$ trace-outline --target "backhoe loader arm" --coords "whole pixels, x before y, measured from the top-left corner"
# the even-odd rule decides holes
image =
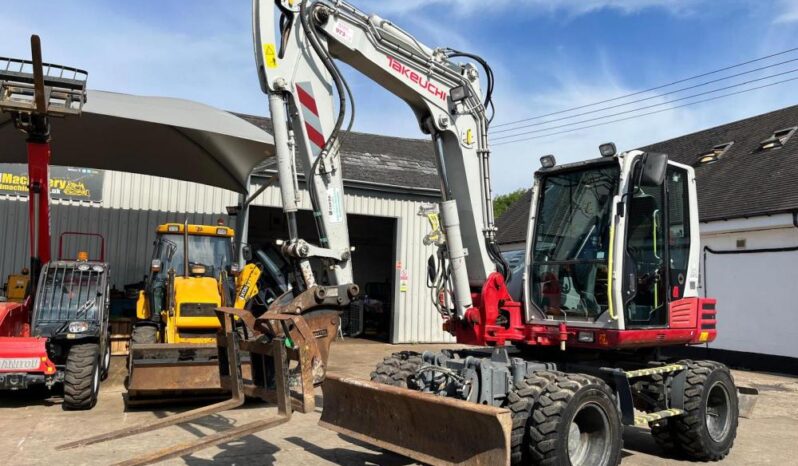
[[[440,264],[441,270],[448,270],[444,282],[453,288],[455,315],[447,308],[440,310],[449,317],[463,318],[472,305],[472,287],[482,287],[497,268],[507,270],[494,243],[495,230],[491,198],[486,108],[489,98],[483,103],[479,75],[474,65],[454,63],[451,58],[463,56],[480,61],[492,76],[486,64],[477,57],[447,49],[431,49],[388,21],[374,15],[366,15],[344,1],[253,0],[254,39],[256,59],[262,88],[269,96],[284,211],[288,218],[290,238],[283,250],[299,259],[306,287],[313,286],[314,280],[306,261],[312,254],[332,262],[334,284],[346,284],[352,280],[339,150],[349,90],[334,60],[345,62],[408,103],[416,115],[422,132],[432,135],[441,183],[442,200],[440,210],[446,241],[443,257],[450,265]],[[320,247],[310,246],[297,236],[295,215],[298,196],[295,160],[297,156],[301,161],[320,232]],[[335,110],[333,86],[340,102]]]

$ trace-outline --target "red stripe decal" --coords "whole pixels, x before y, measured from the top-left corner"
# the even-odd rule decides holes
[[[320,149],[324,147],[325,143],[325,139],[323,135],[307,122],[305,124],[309,139]]]
[[[301,104],[318,117],[319,116],[318,111],[315,100],[311,94],[307,92],[301,87],[297,84],[297,93]]]

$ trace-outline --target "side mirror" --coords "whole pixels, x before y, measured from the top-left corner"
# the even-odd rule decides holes
[[[434,284],[437,274],[437,264],[434,256],[430,255],[428,259],[427,267],[428,281],[429,284]]]
[[[642,164],[642,171],[640,181],[641,186],[655,187],[662,186],[664,183],[667,169],[668,158],[667,154],[661,153],[648,153],[643,156]]]
[[[250,262],[252,259],[252,249],[250,245],[246,244],[242,245],[242,255],[243,259],[247,262]]]

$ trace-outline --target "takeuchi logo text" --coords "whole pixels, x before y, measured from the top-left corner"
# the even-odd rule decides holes
[[[425,78],[392,57],[388,56],[388,61],[389,67],[396,72],[409,80],[432,95],[444,101],[448,99],[448,94],[433,83],[429,79]]]

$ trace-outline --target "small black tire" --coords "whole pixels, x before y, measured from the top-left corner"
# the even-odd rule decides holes
[[[603,380],[594,377],[580,374],[563,374],[547,385],[540,395],[531,416],[529,429],[530,439],[529,455],[532,464],[551,466],[614,466],[620,464],[623,444],[623,428],[612,390]]]
[[[378,364],[374,372],[371,373],[371,381],[382,384],[412,389],[416,388],[415,377],[416,372],[422,363],[421,353],[409,351],[403,351],[384,358],[382,362]]]
[[[719,461],[727,456],[733,445],[737,433],[739,409],[736,387],[729,369],[725,365],[711,361],[696,361],[686,360],[678,362],[687,366],[687,370],[684,394],[685,415],[666,419],[651,426],[652,434],[659,445],[666,451],[682,455],[692,460],[705,461]]]
[[[150,325],[138,325],[134,326],[131,337],[131,342],[135,344],[152,344],[157,343],[157,327]]]
[[[100,384],[100,345],[95,343],[84,343],[71,346],[68,352],[64,378],[64,398],[63,409],[68,410],[87,410],[92,408],[96,405]]]
[[[547,385],[557,377],[560,373],[545,371],[539,371],[523,379],[520,383],[516,383],[508,393],[506,402],[504,407],[510,410],[512,419],[511,444],[511,464],[515,465],[528,464],[530,443],[529,430],[529,420],[539,396]]]
[[[109,336],[106,340],[105,347],[101,361],[101,380],[106,380],[109,374],[110,367],[111,361],[111,341]]]

